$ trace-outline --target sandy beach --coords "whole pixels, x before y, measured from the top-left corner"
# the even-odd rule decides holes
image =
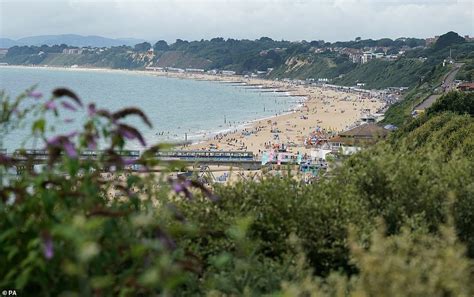
[[[304,140],[308,138],[310,133],[318,129],[336,133],[347,129],[355,125],[362,116],[374,113],[381,109],[385,104],[377,99],[351,92],[340,91],[322,87],[299,85],[289,82],[250,78],[244,78],[240,76],[219,76],[200,74],[174,73],[156,73],[155,75],[202,80],[240,83],[244,83],[253,87],[261,86],[263,91],[274,89],[301,98],[301,104],[290,112],[267,119],[258,120],[242,129],[217,135],[203,142],[186,147],[185,149],[198,149],[196,150],[215,148],[219,150],[244,150],[251,151],[259,157],[263,151],[270,149],[276,144],[289,144],[288,153],[308,153],[308,149],[304,145]]]

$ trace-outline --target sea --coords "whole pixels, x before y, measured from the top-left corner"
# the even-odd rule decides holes
[[[1,67],[0,68],[0,87],[12,100],[26,89],[36,85],[36,90],[45,94],[40,100],[47,101],[51,96],[52,90],[59,87],[65,87],[73,91],[86,103],[95,103],[97,107],[115,111],[128,107],[137,107],[144,111],[154,126],[150,129],[139,120],[130,118],[125,121],[135,126],[140,130],[149,145],[160,143],[170,143],[187,141],[198,142],[210,138],[215,134],[238,129],[243,129],[256,120],[267,118],[290,111],[298,105],[300,98],[287,96],[280,92],[268,92],[231,83],[174,78],[152,75],[135,71],[116,71],[78,70],[39,67]],[[1,145],[9,151],[19,148],[32,148],[41,149],[44,144],[30,137],[33,118],[29,118],[25,126],[11,132],[0,141]],[[64,134],[78,129],[83,124],[87,110],[80,110],[76,112],[63,111],[64,117],[55,118],[51,116],[47,118],[55,131],[50,134]],[[142,149],[137,142],[132,142],[126,147],[130,149]],[[74,118],[74,123],[68,124],[64,123],[65,118]]]

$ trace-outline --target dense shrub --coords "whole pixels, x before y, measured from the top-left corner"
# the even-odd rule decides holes
[[[32,136],[43,142],[49,153],[45,171],[32,171],[28,160],[25,164],[26,170],[16,177],[7,172],[21,156],[0,156],[0,287],[16,289],[24,295],[123,296],[135,295],[192,296],[198,295],[259,296],[270,293],[279,296],[466,296],[473,295],[473,262],[464,255],[474,257],[474,133],[472,116],[452,113],[458,110],[447,105],[416,119],[400,129],[386,140],[351,157],[327,177],[311,185],[305,185],[290,175],[281,177],[264,177],[259,181],[243,181],[210,189],[195,180],[178,179],[167,181],[162,176],[151,173],[132,173],[126,169],[130,161],[116,153],[129,140],[145,141],[139,132],[124,121],[127,116],[136,116],[148,123],[146,116],[139,109],[129,108],[116,112],[83,105],[80,99],[69,90],[57,89],[48,100],[32,89],[15,100],[1,97],[0,134],[10,133],[25,123],[32,123]],[[46,120],[48,114],[60,120],[62,108],[89,114],[81,130],[48,139],[47,134],[51,127]],[[79,151],[105,144],[106,153],[93,161],[77,159]],[[146,170],[157,164],[150,156],[164,146],[151,146],[138,161]],[[118,169],[113,175],[102,171],[112,166]],[[377,218],[381,218],[386,228],[375,228],[380,224]],[[26,121],[29,113],[38,117]]]
[[[225,231],[237,218],[248,216],[254,218],[248,229],[249,235],[258,245],[257,252],[263,256],[275,259],[281,259],[291,250],[287,240],[291,234],[295,235],[301,240],[301,244],[308,253],[308,258],[316,273],[325,274],[334,269],[342,269],[348,272],[352,271],[348,261],[348,254],[346,241],[347,235],[347,227],[352,224],[364,229],[368,223],[367,214],[351,193],[341,191],[330,184],[323,183],[312,186],[308,186],[289,178],[282,179],[270,178],[257,183],[241,182],[234,185],[216,188],[216,193],[224,199],[215,204],[205,203],[205,213],[202,204],[177,203],[182,209],[184,215],[194,221],[200,222],[202,233],[196,235],[194,239],[190,241],[194,251],[201,253],[204,258],[214,254],[217,250],[234,250],[234,243],[230,242]]]
[[[451,111],[460,114],[468,114],[474,117],[474,93],[455,92],[453,91],[441,97],[428,109],[428,113],[434,113],[446,111]]]
[[[287,283],[283,285],[284,296],[322,296],[341,297],[350,296],[354,297],[385,296],[416,297],[414,296],[463,297],[471,296],[474,292],[472,262],[463,255],[463,246],[457,242],[454,230],[450,227],[443,226],[439,236],[434,236],[423,230],[414,231],[404,228],[400,234],[386,237],[383,228],[374,231],[370,240],[370,248],[366,249],[352,240],[351,245],[351,254],[355,263],[359,269],[359,274],[349,279],[339,273],[335,273],[323,280],[313,280],[306,278],[303,282],[295,283]]]

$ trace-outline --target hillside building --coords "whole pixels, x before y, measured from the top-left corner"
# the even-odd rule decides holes
[[[76,48],[65,48],[67,49],[63,49],[63,54],[74,55],[82,54],[83,50],[84,49]]]
[[[474,92],[474,82],[464,82],[466,83],[462,83],[458,85],[457,89],[461,91]]]
[[[171,67],[167,67],[166,70],[169,72],[173,72],[184,73],[185,71],[184,69],[180,68]]]
[[[226,70],[222,70],[221,73],[223,75],[227,75],[232,76],[230,75],[234,75],[237,73],[234,71]]]
[[[426,38],[425,40],[426,44],[426,46],[429,46],[433,44],[438,40],[439,36],[435,36],[435,37]]]
[[[364,52],[361,57],[361,63],[364,64],[374,59],[375,59],[375,55],[371,52]]]
[[[205,71],[204,69],[192,68],[186,68],[185,71],[189,73],[204,73]]]
[[[465,35],[464,38],[467,42],[474,42],[474,36]]]
[[[162,67],[156,67],[149,66],[145,67],[146,70],[153,71],[164,71],[164,68]]]

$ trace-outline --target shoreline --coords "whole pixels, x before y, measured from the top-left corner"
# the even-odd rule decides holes
[[[313,131],[319,129],[334,132],[338,132],[353,126],[359,121],[361,116],[368,112],[373,113],[383,107],[384,103],[373,98],[369,95],[365,96],[355,93],[342,90],[335,90],[319,86],[298,85],[290,81],[273,80],[258,78],[253,78],[238,76],[228,76],[199,73],[162,72],[146,70],[132,70],[101,68],[88,68],[82,67],[72,68],[68,67],[46,66],[3,65],[0,67],[19,68],[27,68],[70,71],[93,71],[113,73],[148,75],[159,77],[233,84],[233,86],[254,89],[259,92],[271,92],[280,94],[288,99],[292,98],[299,99],[287,112],[261,118],[257,118],[237,127],[230,127],[224,131],[220,130],[216,127],[215,131],[206,131],[204,137],[194,140],[191,144],[179,148],[200,150],[218,146],[218,150],[248,150],[253,152],[257,155],[274,143],[295,143],[299,153],[307,151],[302,144],[304,139]],[[276,134],[271,131],[281,131]]]
[[[267,120],[271,120],[279,117],[297,112],[297,108],[303,104],[299,104],[293,108],[289,111],[287,111],[277,115],[268,116],[251,120],[246,123],[239,125],[233,129],[234,128],[230,128],[221,130],[214,132],[209,132],[210,136],[200,140],[196,141],[191,141],[189,145],[189,147],[197,146],[198,145],[211,141],[213,136],[214,137],[223,134],[236,134],[243,131],[248,128],[250,128],[257,123],[261,121]],[[292,96],[287,96],[290,97]]]
[[[167,73],[145,70],[136,70],[120,69],[104,68],[82,67],[70,68],[72,67],[50,66],[42,66],[12,65],[1,65],[0,67],[19,69],[34,69],[79,72],[92,72],[115,73],[124,74],[143,75],[167,78],[176,79],[184,79],[196,81],[202,81],[214,83],[228,83],[236,87],[243,86],[241,87],[249,86],[248,82],[234,80],[236,79],[243,78],[239,76],[234,77],[231,79],[227,80],[220,77],[209,75],[209,78],[204,79],[202,78],[198,79],[192,76],[194,74],[184,73]],[[271,119],[279,116],[295,112],[302,104],[301,100],[293,105],[286,111],[277,115],[265,116],[261,118],[256,118],[251,120],[247,120],[243,123],[235,127],[227,127],[229,128],[217,127],[211,128],[203,133],[190,135],[190,138],[195,138],[189,145],[196,145],[207,141],[216,135],[227,133],[234,131],[238,132],[252,126],[257,121]],[[288,90],[282,90],[276,89],[273,91],[267,91],[270,90],[261,88],[261,90],[266,90],[266,93],[277,93],[282,94],[275,97],[281,97],[287,99],[297,99],[303,96],[294,96],[288,93]],[[258,93],[260,88],[254,88]],[[209,135],[203,137],[202,134]],[[172,145],[175,140],[171,140]]]
[[[385,103],[368,93],[364,94],[343,90],[336,90],[319,86],[298,85],[290,81],[279,81],[257,78],[247,78],[239,76],[224,76],[190,73],[160,73],[155,75],[185,79],[190,79],[212,81],[242,85],[257,89],[266,90],[272,89],[291,97],[304,99],[295,106],[288,112],[261,119],[254,120],[242,129],[216,135],[210,139],[181,148],[182,149],[205,150],[213,149],[224,150],[239,150],[252,151],[258,158],[264,151],[274,149],[274,145],[285,145],[292,144],[294,149],[289,148],[288,153],[310,153],[311,148],[306,147],[306,141],[315,131],[325,131],[331,133],[336,133],[353,127],[359,123],[362,116],[376,112],[384,107]]]

